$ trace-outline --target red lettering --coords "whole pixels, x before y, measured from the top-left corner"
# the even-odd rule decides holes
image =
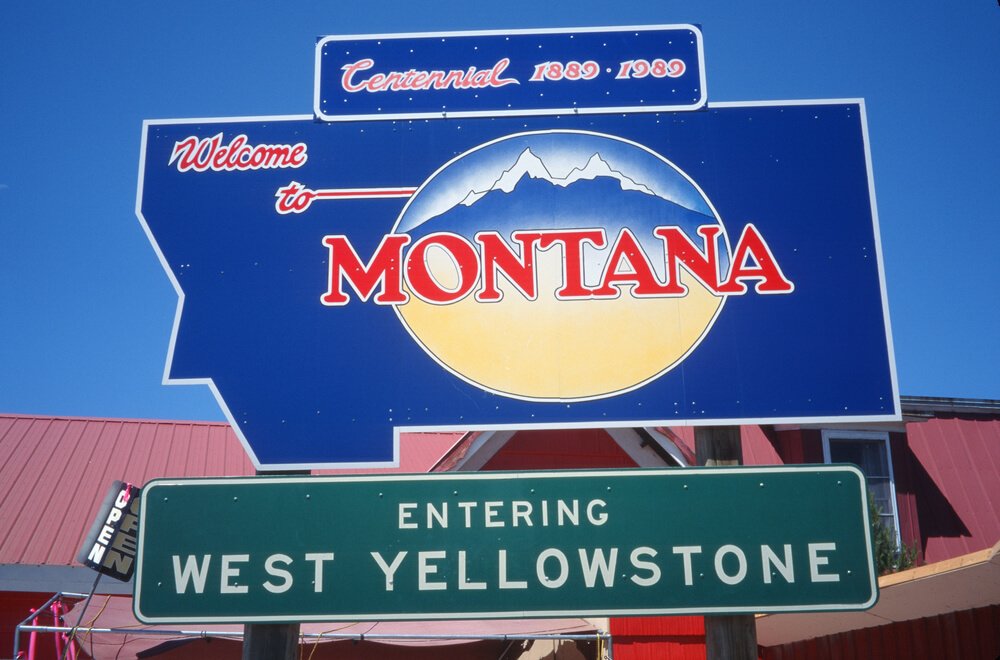
[[[580,230],[569,230],[547,231],[542,234],[539,243],[539,249],[544,250],[558,243],[562,246],[564,255],[563,266],[563,286],[555,292],[558,299],[584,299],[593,297],[593,291],[585,286],[583,279],[583,243],[589,243],[597,247],[603,247],[606,242],[604,229],[582,229]]]
[[[408,89],[426,89],[428,86],[428,79],[431,75],[426,72],[416,72],[412,70],[411,71],[412,76],[410,78]]]
[[[677,295],[673,290],[658,281],[647,257],[632,232],[625,227],[619,234],[607,262],[600,287],[593,292],[596,296],[617,298],[620,294],[619,284],[634,284],[631,291],[632,296],[647,297]],[[627,270],[621,272],[619,269],[623,262]]]
[[[497,62],[490,73],[491,74],[487,85],[493,87],[499,87],[510,84],[519,84],[518,80],[511,78],[502,78],[500,77],[504,71],[510,64],[510,58],[504,58]]]
[[[308,160],[307,147],[303,142],[292,145],[272,145],[264,144],[251,147],[246,144],[248,140],[247,136],[242,134],[235,137],[227,144],[222,144],[223,134],[219,133],[212,137],[199,140],[195,135],[175,143],[168,165],[172,165],[176,162],[177,169],[182,172],[193,170],[197,172],[214,171],[242,171],[247,170],[301,167]]]
[[[228,154],[228,149],[224,146],[216,150],[212,158],[212,169],[217,171],[224,169]]]
[[[456,302],[467,296],[478,280],[479,266],[478,254],[473,246],[462,236],[443,232],[428,235],[420,239],[413,245],[406,258],[406,280],[413,293],[423,300],[436,304],[447,304]],[[429,270],[427,253],[430,248],[435,246],[441,249],[450,257],[458,272],[458,286],[453,289],[446,288],[437,281]]]
[[[219,148],[222,138],[222,132],[210,138],[202,141],[195,156],[194,170],[199,171],[204,171],[211,166],[213,153]]]
[[[413,69],[404,72],[392,71],[385,73],[373,73],[367,79],[355,80],[359,73],[374,68],[374,59],[366,58],[342,67],[341,85],[344,90],[351,93],[366,91],[374,93],[387,91],[438,90],[450,88],[459,89],[501,87],[510,84],[519,84],[518,79],[501,77],[511,62],[508,57],[497,61],[490,69],[480,69],[474,66],[465,69],[420,71]]]
[[[679,281],[679,266],[683,266],[691,274],[713,292],[717,292],[719,279],[718,264],[717,237],[722,231],[718,225],[703,225],[697,230],[704,243],[704,252],[700,251],[683,231],[676,227],[659,227],[654,230],[654,234],[662,239],[665,246],[667,273],[667,283],[664,291],[669,295],[684,296],[689,289]]]
[[[292,150],[289,156],[288,165],[289,167],[296,168],[301,167],[307,160],[307,146],[303,143],[298,143],[292,147]]]
[[[527,300],[535,300],[537,296],[537,281],[534,264],[534,255],[535,245],[541,237],[540,232],[514,232],[513,237],[520,245],[520,257],[514,253],[509,244],[496,232],[480,232],[474,237],[482,247],[482,270],[483,280],[481,289],[476,295],[476,300],[482,302],[498,302],[504,297],[497,287],[497,274],[501,273]]]
[[[363,301],[367,301],[377,286],[382,286],[379,292],[374,298],[374,302],[381,304],[401,304],[407,302],[408,297],[401,287],[400,265],[402,260],[402,248],[411,241],[408,235],[393,235],[384,236],[378,248],[367,265],[363,264],[347,237],[342,235],[329,235],[324,237],[323,244],[329,247],[329,289],[321,298],[323,305],[334,306],[346,304],[349,300],[342,287],[345,279]]]
[[[321,298],[323,304],[334,306],[349,303],[345,281],[364,302],[371,298],[378,304],[403,304],[409,300],[403,282],[416,297],[433,304],[450,304],[463,299],[475,290],[475,300],[483,303],[498,302],[504,297],[499,285],[501,275],[526,300],[536,300],[539,294],[536,267],[537,252],[559,246],[562,252],[562,283],[553,293],[558,300],[574,300],[619,297],[623,291],[634,297],[683,297],[689,290],[681,281],[681,268],[715,295],[746,294],[748,281],[754,281],[757,294],[791,293],[795,287],[784,275],[764,239],[753,225],[748,223],[739,239],[726,281],[720,285],[719,239],[723,228],[716,225],[703,225],[696,230],[702,240],[700,246],[676,226],[655,227],[653,235],[662,239],[666,281],[660,280],[641,242],[629,228],[622,228],[611,247],[596,287],[586,285],[584,256],[587,246],[602,248],[607,244],[605,229],[573,229],[514,231],[510,243],[497,231],[478,232],[473,242],[458,234],[443,232],[430,234],[415,242],[406,254],[402,252],[412,239],[406,234],[384,236],[374,255],[364,263],[345,235],[324,236],[323,243],[330,249],[329,289]],[[276,208],[282,214],[298,212],[318,195],[294,182],[278,190]],[[454,266],[456,284],[442,284],[443,273],[430,267],[434,257]]]
[[[351,81],[353,77],[357,72],[369,69],[374,66],[374,61],[368,57],[355,63],[343,66],[344,73],[342,77],[342,87],[345,91],[352,92],[357,92],[364,89],[364,83],[355,85]]]
[[[231,142],[227,151],[227,157],[225,163],[226,169],[236,169],[240,161],[239,160],[240,155],[245,148],[245,144],[247,139],[245,135],[239,135]]]
[[[181,172],[190,168],[193,163],[193,154],[198,143],[198,139],[194,136],[190,136],[184,140],[175,143],[168,165],[172,165],[179,157],[178,168]]]
[[[742,294],[748,292],[744,280],[757,280],[755,291],[762,294],[789,293],[794,290],[794,285],[783,274],[768,246],[753,224],[747,224],[738,242],[727,281],[717,288],[719,293]],[[751,259],[756,265],[748,264]]]

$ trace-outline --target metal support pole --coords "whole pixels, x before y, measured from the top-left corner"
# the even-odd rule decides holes
[[[102,575],[101,573],[97,573],[96,577],[91,589],[84,602],[77,620],[77,626],[74,626],[68,637],[62,653],[59,657],[59,660],[65,660],[66,653],[70,648],[74,648],[74,644],[77,628],[83,624],[85,613],[92,599],[95,594]]]
[[[755,620],[753,614],[748,615],[705,616],[706,644],[706,660],[758,660]],[[722,466],[741,465],[743,460],[740,427],[700,427],[695,429],[695,445],[696,461],[699,466]]]

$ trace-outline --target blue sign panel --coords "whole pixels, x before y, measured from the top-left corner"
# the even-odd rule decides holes
[[[324,37],[316,45],[315,115],[326,121],[350,120],[593,113],[691,110],[704,107],[706,97],[701,30],[691,25],[488,32],[464,32]]]
[[[361,121],[324,124],[307,117],[146,122],[138,212],[181,298],[168,360],[168,382],[209,383],[257,465],[276,468],[392,462],[399,430],[525,428],[898,420],[899,413],[862,103],[855,101],[711,105],[704,112],[446,119],[426,122]]]

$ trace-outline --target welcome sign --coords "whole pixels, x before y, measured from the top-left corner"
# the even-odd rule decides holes
[[[145,122],[138,213],[180,297],[165,381],[210,385],[258,467],[283,468],[392,463],[399,430],[526,428],[895,420],[899,412],[881,267],[863,104],[859,101],[712,104],[698,111],[355,120],[321,123],[305,116]],[[340,84],[360,85],[362,70],[342,63]],[[352,92],[372,96],[410,93],[382,88]]]

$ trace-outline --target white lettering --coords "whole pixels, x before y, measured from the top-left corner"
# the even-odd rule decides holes
[[[87,559],[92,562],[98,564],[100,563],[106,551],[106,546],[95,544],[88,555]]]
[[[590,502],[587,507],[587,518],[592,525],[599,526],[603,525],[608,519],[608,514],[602,509],[607,506],[605,501],[599,499],[595,499]],[[603,510],[597,514],[594,513],[594,509],[599,507]]]
[[[836,550],[836,543],[809,543],[808,550],[811,582],[840,582],[840,575],[836,573],[828,574],[819,572],[820,567],[829,564],[829,558],[820,556],[818,553],[823,552],[832,552]]]
[[[694,554],[698,554],[702,552],[702,546],[677,546],[673,547],[673,554],[679,554],[683,556],[684,574],[685,586],[693,586],[693,575],[691,557]]]
[[[399,529],[415,529],[419,526],[416,523],[408,522],[412,516],[412,510],[417,507],[417,503],[400,503],[398,509],[399,513],[398,526]]]
[[[522,520],[526,526],[533,526],[532,520],[531,520],[532,506],[530,502],[522,501],[514,501],[512,504],[512,523],[513,527],[518,527],[518,519]]]
[[[716,573],[720,580],[727,584],[732,585],[739,584],[746,577],[747,569],[747,563],[745,555],[741,549],[735,545],[727,544],[719,548],[715,555],[715,561],[714,559]],[[736,574],[730,575],[726,573],[723,563],[725,555],[732,555],[737,558],[738,568]]]
[[[211,555],[203,555],[201,565],[198,565],[196,557],[192,555],[188,555],[182,568],[180,564],[180,558],[177,554],[172,556],[174,572],[176,593],[181,594],[186,593],[188,582],[193,579],[195,593],[200,594],[204,591]]]
[[[98,542],[106,545],[110,543],[112,534],[114,533],[114,528],[107,525],[104,525],[98,537]]]
[[[471,510],[477,506],[477,502],[459,502],[458,506],[464,510],[465,514],[465,527],[470,528],[472,524],[471,521]]]
[[[661,579],[661,571],[657,564],[648,561],[644,561],[640,558],[645,555],[651,558],[656,557],[657,553],[653,548],[645,547],[634,548],[630,556],[630,560],[633,566],[639,570],[646,570],[650,572],[649,577],[641,577],[637,575],[632,575],[630,579],[636,584],[643,587],[655,585]]]
[[[114,505],[116,508],[123,509],[128,505],[130,497],[129,498],[130,490],[127,488],[120,491],[116,498]]]
[[[484,503],[485,523],[485,527],[504,527],[505,523],[502,521],[497,521],[496,518],[499,514],[498,508],[502,506],[504,502],[498,501],[490,501]]]
[[[765,584],[772,584],[772,573],[771,568],[776,569],[781,575],[787,583],[794,583],[794,572],[792,558],[792,549],[790,543],[783,546],[784,552],[784,559],[783,563],[769,545],[761,545],[763,579]]]
[[[579,526],[579,503],[576,499],[572,501],[572,509],[562,500],[558,500],[558,526],[564,526],[564,519],[568,520],[575,526]]]
[[[580,548],[579,553],[585,583],[588,588],[592,588],[596,585],[597,574],[599,570],[605,587],[612,587],[614,583],[614,572],[616,568],[618,548],[610,548],[609,557],[605,557],[604,550],[599,548],[594,549],[592,557],[588,559],[585,549]]]
[[[486,582],[472,582],[467,579],[467,552],[463,550],[458,552],[458,562],[459,560],[458,573],[459,578],[458,587],[461,590],[483,590],[487,588]]]
[[[443,582],[429,582],[428,577],[438,573],[438,566],[428,563],[432,560],[446,559],[446,551],[422,551],[418,553],[418,590],[422,591],[431,590],[445,590],[448,586]]]
[[[442,507],[440,511],[434,507],[434,505],[430,503],[427,504],[427,525],[428,529],[433,528],[433,521],[436,520],[441,528],[448,528],[448,504],[446,502],[441,505]]]
[[[393,591],[393,576],[407,553],[407,551],[400,551],[391,564],[387,564],[379,552],[372,552],[370,553],[383,572],[385,576],[386,591]]]
[[[289,590],[293,583],[292,574],[283,568],[275,566],[276,563],[281,562],[287,566],[293,562],[292,558],[283,554],[275,554],[268,557],[265,562],[265,571],[270,575],[282,579],[282,583],[278,584],[273,584],[269,581],[263,583],[264,588],[273,593],[283,593]]]
[[[536,561],[536,571],[539,581],[545,586],[549,588],[559,588],[567,581],[569,572],[568,561],[564,553],[557,549],[550,548],[541,552]],[[559,566],[559,573],[557,577],[553,578],[549,578],[545,571],[545,562],[551,558],[555,558]]]
[[[528,585],[526,581],[514,581],[508,580],[507,559],[507,551],[503,549],[498,551],[499,565],[499,589],[526,589]]]
[[[334,561],[334,553],[306,553],[305,560],[314,562],[314,593],[321,593],[323,590],[323,561]]]
[[[240,568],[231,566],[232,563],[244,563],[249,561],[249,554],[239,554],[237,555],[221,555],[221,570],[220,593],[224,594],[231,593],[247,593],[249,587],[245,585],[241,586],[230,582],[231,578],[239,579]]]

